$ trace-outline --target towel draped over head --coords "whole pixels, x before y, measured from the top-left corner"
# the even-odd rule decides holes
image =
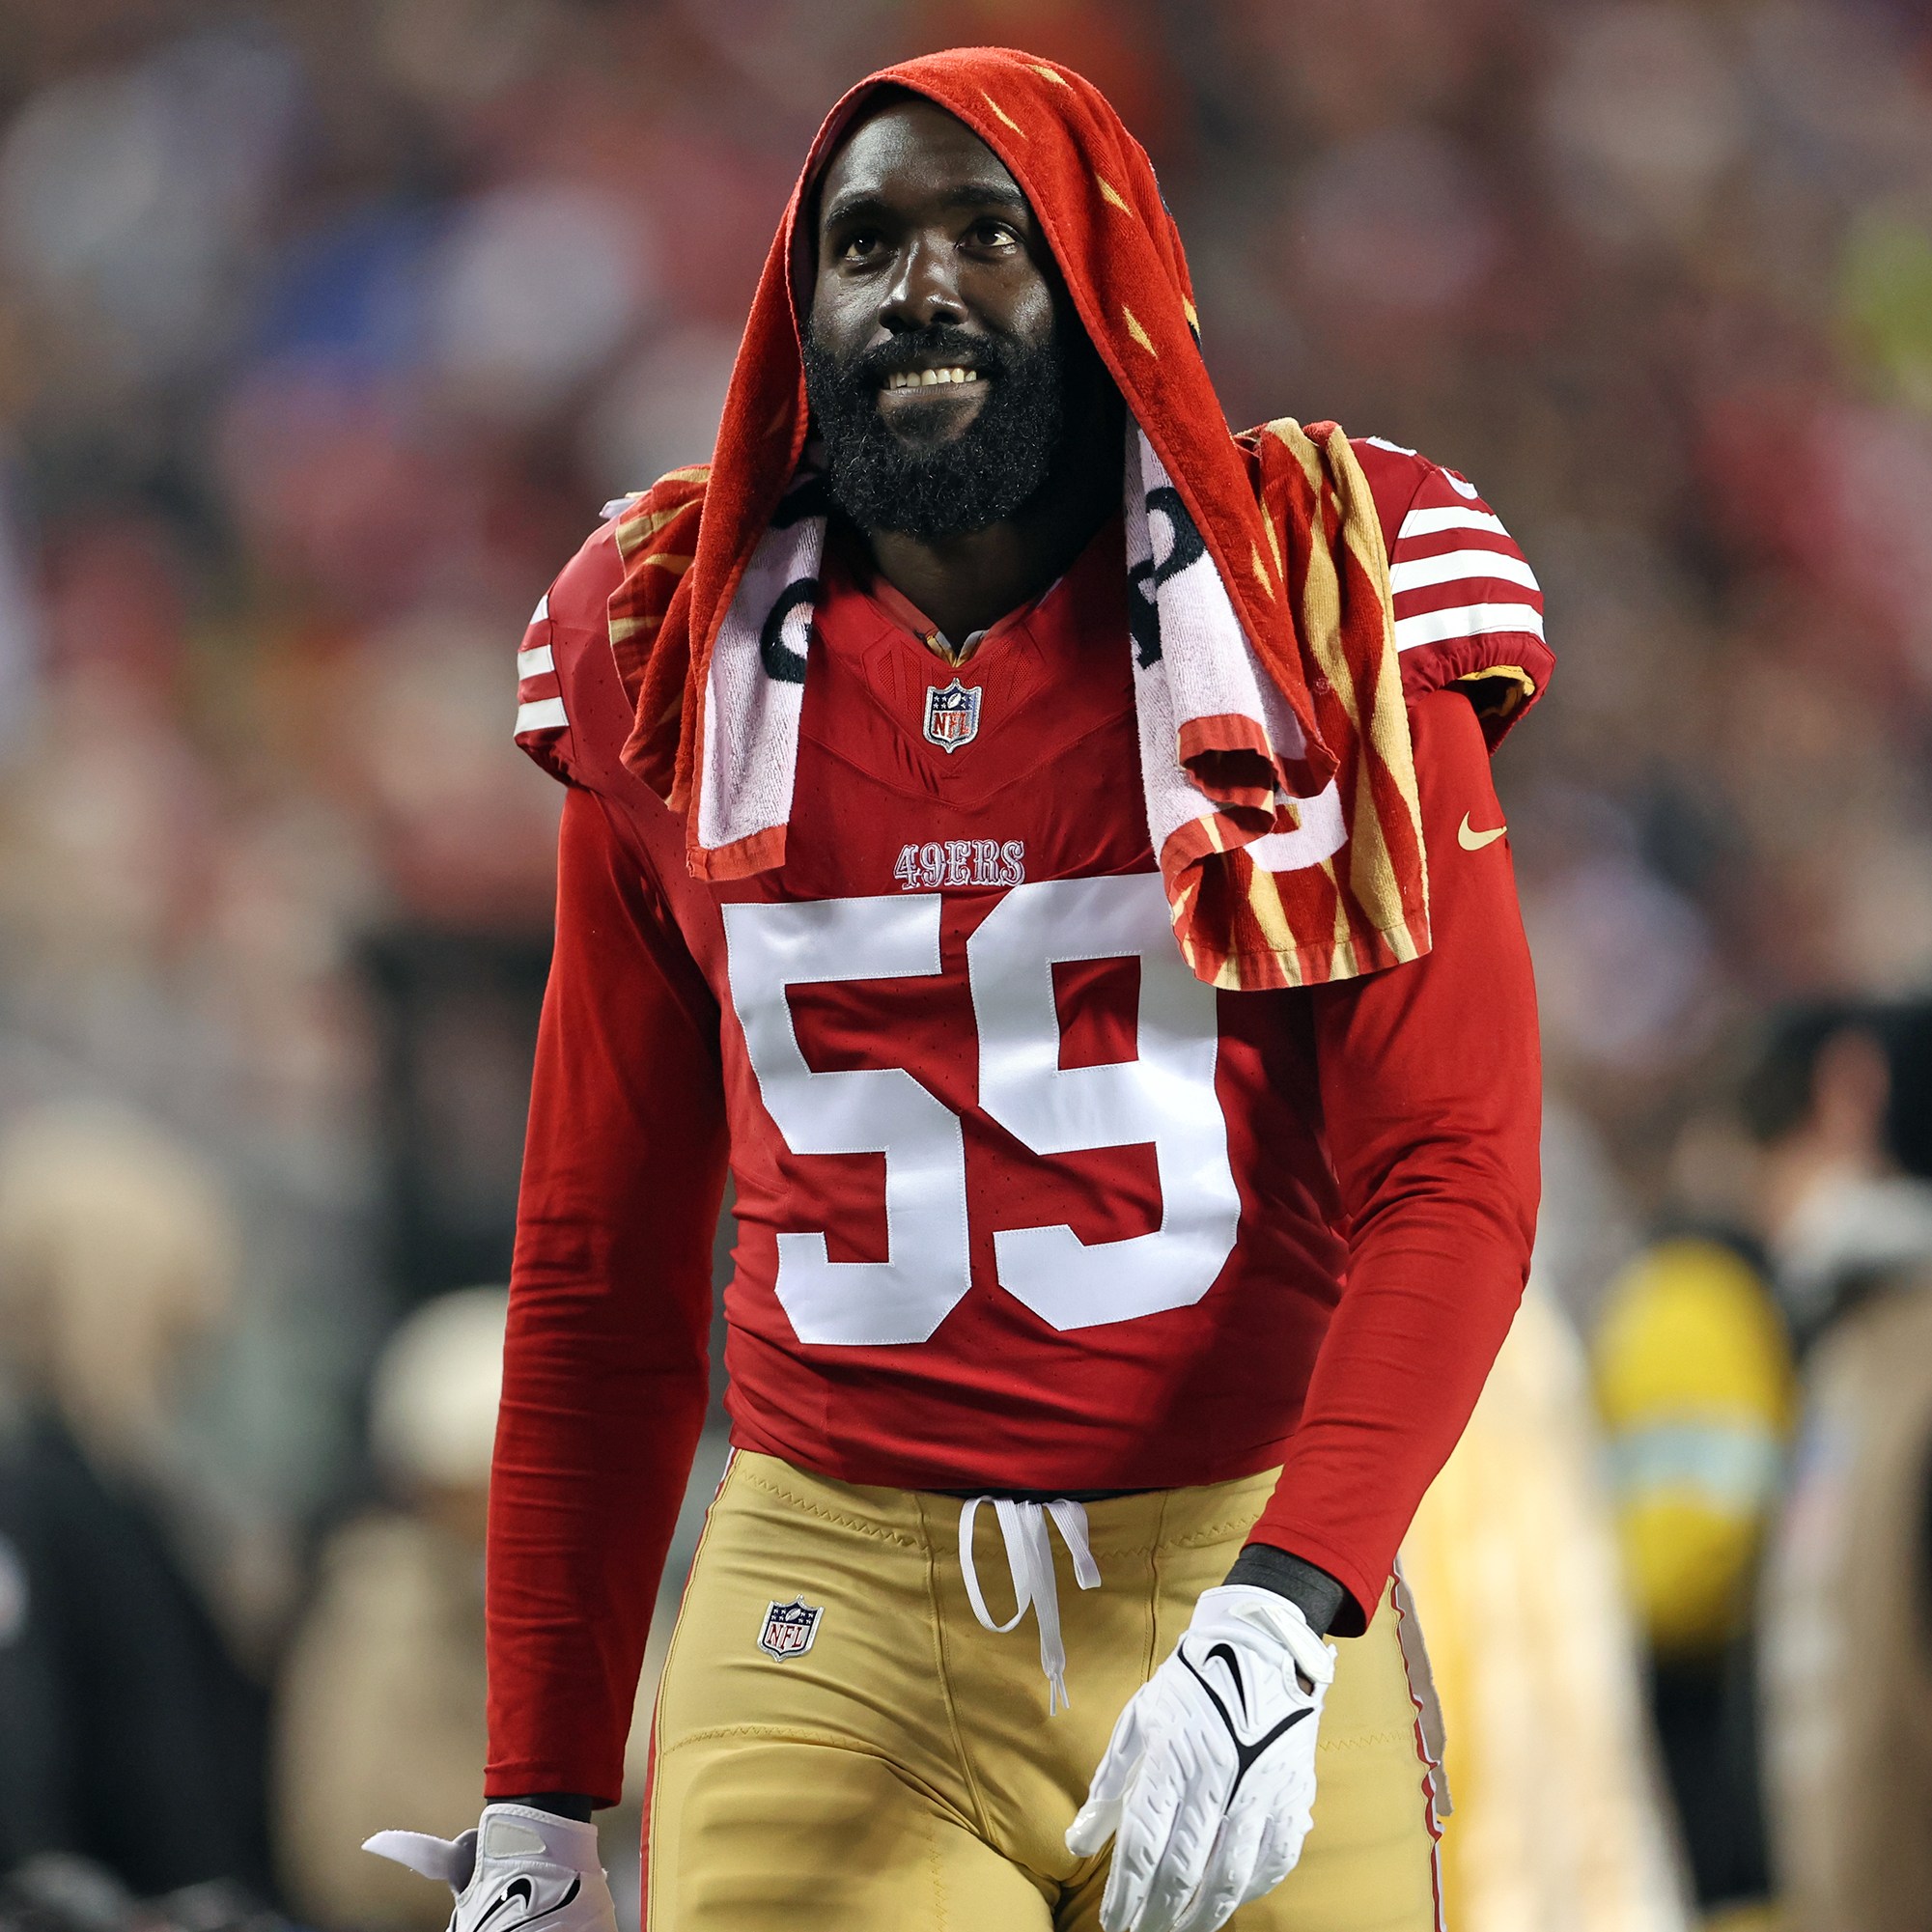
[[[799,345],[814,271],[808,193],[869,93],[890,84],[932,99],[984,139],[1026,194],[1085,328],[1128,406],[1123,483],[1131,634],[1147,818],[1182,954],[1201,980],[1232,990],[1302,985],[1351,977],[1414,958],[1429,948],[1426,859],[1392,630],[1387,560],[1368,482],[1337,427],[1282,420],[1232,436],[1199,351],[1187,263],[1147,157],[1100,93],[1072,70],[1018,51],[975,47],[925,57],[878,71],[841,99],[818,134],[767,261],[738,357],[712,464],[673,472],[624,509],[615,527],[626,574],[609,606],[611,647],[637,710],[624,763],[686,817],[687,861],[694,876],[723,882],[782,866],[827,493],[806,456],[809,417]]]

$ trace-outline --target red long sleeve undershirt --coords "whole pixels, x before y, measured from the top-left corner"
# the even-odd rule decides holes
[[[491,1500],[489,1604],[490,1795],[567,1789],[613,1803],[650,1619],[707,1402],[711,1248],[727,1154],[715,1003],[594,794],[571,791],[561,831],[556,953],[540,1033]],[[1411,709],[1432,881],[1433,952],[1420,962],[1310,994],[1327,1140],[1350,1221],[1349,1282],[1326,1335],[1279,1484],[1252,1536],[1321,1565],[1350,1591],[1336,1631],[1358,1631],[1421,1495],[1464,1427],[1526,1278],[1536,1205],[1539,1084],[1533,989],[1505,845],[1468,850],[1458,834],[1500,826],[1480,727],[1454,691],[1424,695]]]
[[[708,1403],[713,1240],[721,1205],[727,1148],[715,1006],[695,963],[677,945],[636,865],[617,843],[595,795],[570,790],[560,834],[557,937],[539,1034],[512,1281],[503,1387],[491,1479],[487,1596],[490,1797],[567,1790],[615,1804],[647,1630]]]

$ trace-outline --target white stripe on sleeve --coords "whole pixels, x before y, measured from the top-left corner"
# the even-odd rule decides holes
[[[518,708],[516,735],[519,736],[532,731],[565,727],[568,723],[562,697],[553,697],[521,704]]]
[[[1492,514],[1457,506],[1413,509],[1406,515],[1397,534],[1397,544],[1407,539],[1423,537],[1456,529],[1479,529],[1507,538],[1508,533],[1499,518]]]
[[[1390,586],[1393,593],[1421,589],[1463,579],[1501,579],[1535,590],[1539,588],[1532,571],[1520,554],[1481,548],[1464,549],[1393,563],[1390,570]]]
[[[1529,604],[1484,602],[1427,612],[1396,620],[1393,628],[1397,652],[1445,640],[1479,636],[1493,632],[1527,632],[1541,639],[1545,635],[1542,614]]]
[[[553,650],[548,644],[519,650],[517,655],[517,667],[519,680],[554,671]]]

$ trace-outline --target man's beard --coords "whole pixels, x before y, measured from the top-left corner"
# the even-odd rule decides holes
[[[1006,338],[938,324],[892,340],[843,362],[807,334],[802,348],[808,397],[826,453],[830,491],[841,511],[863,530],[902,533],[927,542],[972,533],[1019,514],[1047,485],[1065,440],[1070,356],[1059,339],[1031,350]],[[966,429],[937,443],[909,442],[889,425],[878,399],[888,374],[920,366],[961,366],[978,370],[984,397]]]

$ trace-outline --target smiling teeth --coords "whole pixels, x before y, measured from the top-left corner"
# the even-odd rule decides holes
[[[949,367],[921,371],[902,371],[889,374],[884,386],[889,390],[933,386],[945,383],[970,383],[979,379],[979,372],[975,369]]]

